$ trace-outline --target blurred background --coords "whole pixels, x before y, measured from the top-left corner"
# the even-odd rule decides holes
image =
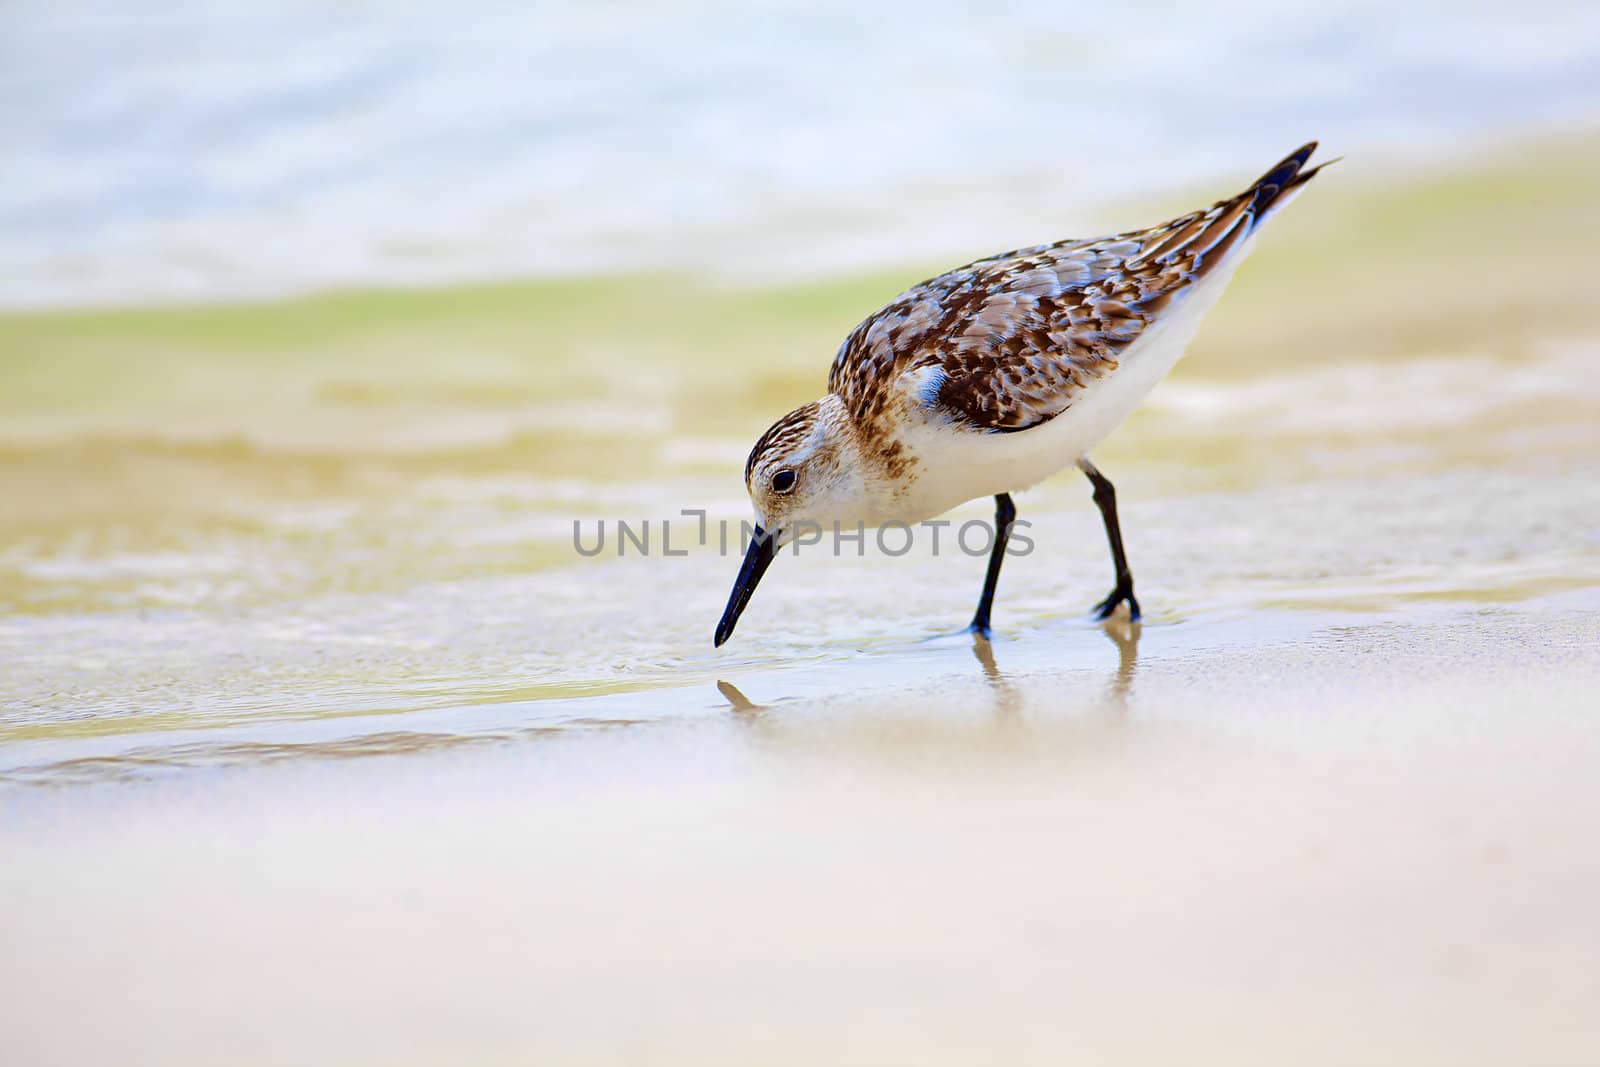
[[[1296,1041],[1323,1034],[1330,1064],[1401,1048],[1406,1062],[1589,1062],[1600,933],[1593,916],[1600,746],[1589,723],[1600,662],[1600,315],[1592,257],[1600,234],[1600,5],[1573,3],[1191,3],[425,4],[9,1],[0,5],[0,794],[6,804],[7,998],[27,1018],[18,1063],[54,1048],[125,1059],[117,1034],[157,1038],[150,1062],[212,1061],[248,1030],[269,1062],[526,1059],[616,1063],[720,1033],[694,1062],[828,1062],[836,1039],[858,1038],[859,1062],[1059,1062],[1063,1046],[1149,1063],[1208,1048],[1215,1059],[1316,1062]],[[738,561],[703,545],[681,558],[576,555],[572,523],[659,522],[692,507],[735,523],[750,513],[739,474],[750,443],[777,415],[820,394],[838,341],[909,283],[998,249],[1141,227],[1230,195],[1310,138],[1341,161],[1273,222],[1175,374],[1095,457],[1116,483],[1146,625],[1100,629],[1084,618],[1112,577],[1086,485],[1069,473],[1018,498],[1039,550],[1006,564],[993,649],[937,637],[968,619],[983,564],[959,555],[786,560],[768,578],[729,647],[709,643]],[[103,1033],[70,1033],[79,997],[108,1006]],[[171,1002],[203,1003],[210,1027],[163,1029]],[[899,1016],[871,1021],[850,1013],[888,989]],[[309,1020],[303,1037],[258,1022],[274,1015]],[[1013,981],[974,988],[972,960]],[[395,1003],[452,1005],[402,1020]],[[1337,1020],[1371,1020],[1375,1045]]]
[[[9,176],[1,201],[0,291],[9,307],[239,299],[343,286],[667,271],[762,282],[929,261],[1107,222],[1104,204],[1214,180],[1232,184],[1312,136],[1359,158],[1358,173],[1377,160],[1439,161],[1492,136],[1586,124],[1599,103],[1600,12],[1572,3],[1397,5],[1358,0],[1307,11],[1252,4],[888,4],[866,20],[852,4],[680,4],[382,5],[345,2],[131,5],[71,0],[6,7],[4,144]]]

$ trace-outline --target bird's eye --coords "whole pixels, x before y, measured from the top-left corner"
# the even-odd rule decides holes
[[[783,493],[792,490],[798,478],[793,470],[783,469],[774,474],[772,480],[772,487],[775,492]]]

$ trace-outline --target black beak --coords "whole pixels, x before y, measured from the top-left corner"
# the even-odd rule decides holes
[[[776,556],[775,537],[767,534],[758,525],[755,529],[725,610],[714,634],[714,647],[720,647],[732,634],[739,618],[749,601],[759,581]]]

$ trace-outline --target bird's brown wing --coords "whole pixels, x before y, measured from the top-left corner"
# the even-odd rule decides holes
[[[859,325],[842,344],[829,375],[829,391],[840,395],[856,418],[866,423],[882,412],[897,389],[911,389],[915,403],[966,428],[992,432],[1019,431],[1039,425],[1065,410],[1087,383],[1114,372],[1120,355],[1179,297],[1221,263],[1284,193],[1309,179],[1318,168],[1302,170],[1315,142],[1295,151],[1240,195],[1143,231],[1025,248],[980,260],[920,283]]]

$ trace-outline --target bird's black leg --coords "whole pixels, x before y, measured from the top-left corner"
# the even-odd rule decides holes
[[[1115,568],[1115,589],[1094,607],[1096,619],[1107,619],[1121,602],[1128,602],[1130,621],[1138,621],[1142,613],[1134,594],[1132,576],[1126,560],[1120,532],[1114,485],[1085,457],[1078,460],[1078,465],[1093,485],[1093,498],[1101,512]]]
[[[990,636],[991,609],[1011,527],[1017,513],[1008,493],[996,494],[995,533],[981,597],[969,629],[973,633],[986,637]]]

